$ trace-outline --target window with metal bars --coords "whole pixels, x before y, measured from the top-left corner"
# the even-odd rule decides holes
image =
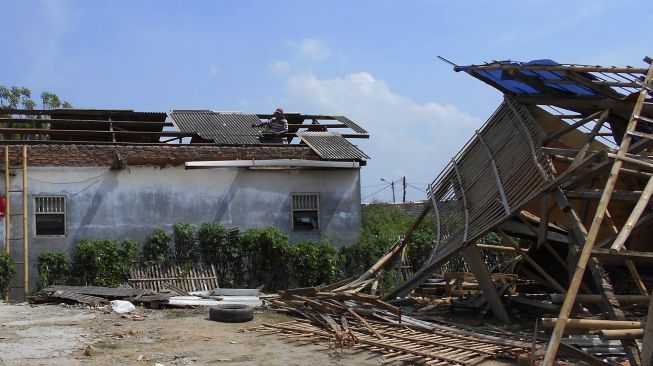
[[[315,230],[319,230],[319,193],[292,193],[292,220],[293,230],[298,231]]]
[[[66,235],[66,196],[39,196],[35,198],[35,232],[37,236]]]

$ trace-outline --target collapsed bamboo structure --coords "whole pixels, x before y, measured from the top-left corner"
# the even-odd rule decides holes
[[[428,187],[429,209],[435,218],[437,237],[431,256],[420,270],[385,296],[386,300],[405,297],[431,277],[438,269],[455,255],[461,253],[469,265],[495,315],[503,319],[506,312],[484,264],[478,261],[480,249],[493,250],[491,246],[478,246],[479,240],[490,231],[500,233],[505,241],[522,260],[518,272],[534,280],[563,297],[543,361],[546,366],[553,364],[566,329],[578,315],[602,315],[612,324],[628,320],[621,303],[649,304],[649,314],[653,307],[647,282],[653,251],[650,241],[653,215],[649,201],[653,188],[653,81],[653,61],[647,57],[644,68],[562,65],[546,59],[525,63],[505,61],[482,65],[456,66],[455,71],[463,71],[504,92],[504,102]],[[643,333],[642,349],[635,344],[633,334],[605,333],[604,337],[618,337],[631,365],[650,364],[653,347],[653,320],[648,317]],[[391,267],[407,240],[396,243],[384,258],[352,285],[360,286],[384,269]],[[511,237],[518,237],[531,243],[526,253]]]

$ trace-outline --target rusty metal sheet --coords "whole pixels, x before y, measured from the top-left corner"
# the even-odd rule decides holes
[[[257,115],[252,113],[232,112],[216,112],[205,110],[173,110],[169,114],[173,121],[180,131],[196,133],[205,139],[212,140],[218,144],[237,145],[239,144],[252,145],[260,144],[261,131],[266,131],[266,127],[252,127],[252,124],[256,124],[261,122]]]
[[[370,158],[354,145],[338,134],[331,132],[297,132],[296,135],[322,158],[326,160],[360,160],[364,161]]]

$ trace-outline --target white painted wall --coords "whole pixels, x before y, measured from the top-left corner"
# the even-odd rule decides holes
[[[182,167],[136,167],[115,171],[97,167],[30,167],[28,173],[28,218],[30,250],[31,282],[35,284],[35,265],[38,254],[45,250],[71,250],[75,243],[83,238],[132,239],[140,243],[150,231],[158,227],[170,230],[174,223],[182,222],[199,225],[204,222],[216,222],[229,227],[237,227],[243,230],[254,227],[276,226],[290,235],[291,242],[328,236],[338,245],[351,244],[357,240],[360,223],[360,169],[300,170],[254,170],[231,168],[186,170]],[[67,200],[66,235],[46,237],[34,235],[34,197],[38,195],[65,195]],[[291,192],[317,192],[320,196],[320,232],[293,232],[291,224]],[[12,219],[13,236],[21,235],[21,218],[15,215]],[[20,193],[12,193],[12,212],[19,212],[21,205]],[[12,243],[15,258],[22,257],[22,241]],[[20,189],[22,177],[12,177],[12,189]]]

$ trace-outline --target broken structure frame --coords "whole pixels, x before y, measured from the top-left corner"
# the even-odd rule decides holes
[[[543,62],[525,64],[510,62],[495,62],[480,66],[456,67],[457,71],[465,71],[504,92],[505,102],[430,186],[428,192],[432,204],[425,210],[432,210],[436,220],[437,240],[431,256],[424,266],[405,282],[390,292],[385,299],[405,296],[429,277],[454,254],[476,246],[476,241],[489,231],[500,231],[512,246],[519,247],[500,230],[515,219],[522,222],[534,243],[523,257],[538,274],[539,283],[566,294],[561,311],[546,352],[544,364],[551,365],[554,361],[567,320],[572,314],[578,291],[599,294],[601,310],[614,322],[625,319],[605,264],[619,263],[628,270],[639,294],[647,297],[649,293],[633,261],[648,260],[652,255],[650,245],[635,234],[650,226],[651,215],[648,203],[653,186],[652,163],[649,152],[653,119],[653,103],[651,98],[653,65],[646,68],[560,65]],[[649,364],[653,345],[653,321],[648,318],[641,355],[633,339],[622,338],[622,344],[632,365]],[[409,236],[394,244],[384,257],[363,276],[349,285],[349,289],[359,289],[384,270],[391,268],[402,249],[410,241]],[[565,222],[564,241],[553,241],[549,234],[554,222]],[[488,297],[492,309],[501,319],[506,312],[494,295]],[[544,268],[535,261],[540,250],[556,259]],[[539,213],[539,224],[532,226],[523,218],[531,216],[527,211]],[[471,267],[477,277],[488,277],[478,263]],[[555,276],[553,267],[563,269],[567,276]],[[515,126],[500,129],[504,117]],[[488,296],[495,289],[486,285],[482,290]],[[582,281],[587,266],[591,281]]]

